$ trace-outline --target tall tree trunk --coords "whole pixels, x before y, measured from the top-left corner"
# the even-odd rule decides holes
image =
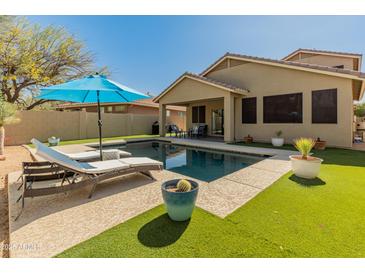
[[[0,160],[5,160],[4,150],[5,142],[5,130],[4,126],[0,126]]]

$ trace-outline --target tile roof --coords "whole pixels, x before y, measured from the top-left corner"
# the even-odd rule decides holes
[[[228,52],[205,70],[199,75],[204,76],[212,67],[223,60],[224,58],[229,57],[233,57],[259,61],[268,62],[276,64],[280,64],[287,65],[295,67],[299,67],[311,69],[316,70],[331,72],[348,75],[350,75],[365,79],[365,73],[346,69],[342,69],[325,66],[321,65],[301,63],[299,62],[280,60],[252,56],[239,54],[231,53]]]
[[[362,57],[362,54],[357,53],[341,52],[336,51],[322,50],[314,49],[300,48],[296,50],[289,54],[283,58],[281,59],[284,60],[290,56],[295,54],[301,51],[311,52],[316,53],[335,54],[342,55],[355,56]]]
[[[249,91],[248,90],[244,88],[235,86],[231,84],[229,84],[225,82],[219,81],[211,78],[205,77],[204,76],[189,72],[185,72],[182,76],[182,77],[186,75],[199,80],[226,88],[230,89],[234,91],[245,92]]]
[[[195,79],[206,83],[209,84],[217,86],[230,90],[230,91],[242,94],[243,93],[249,92],[250,91],[244,88],[240,87],[239,87],[220,81],[200,75],[189,72],[186,72],[179,77],[158,95],[158,96],[154,98],[154,102],[158,101],[161,97],[165,94],[173,87],[182,80],[186,77]]]

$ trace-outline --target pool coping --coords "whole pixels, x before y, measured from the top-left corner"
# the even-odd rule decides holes
[[[209,141],[196,139],[184,139],[168,137],[160,137],[155,139],[143,140],[129,140],[125,143],[149,142],[158,141],[175,145],[200,149],[205,149],[230,153],[263,157],[266,157],[257,162],[232,173],[219,178],[210,182],[201,181],[200,186],[202,190],[199,198],[197,202],[197,206],[219,217],[224,218],[249,201],[270,186],[281,177],[291,170],[289,155],[299,155],[298,151],[287,150],[256,147],[241,146],[233,144],[228,144],[220,142]],[[177,177],[182,177],[182,175],[175,173]]]

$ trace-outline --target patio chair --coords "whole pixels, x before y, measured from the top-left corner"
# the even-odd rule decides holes
[[[175,136],[178,137],[179,137],[182,132],[183,134],[183,130],[181,129],[176,125],[171,125],[171,132],[169,133],[175,133]]]
[[[198,137],[196,138],[202,137],[206,137],[207,135],[207,125],[198,125],[200,126],[195,126],[191,131],[190,135],[192,136],[190,137]]]
[[[198,128],[200,127],[196,126],[193,126],[193,127],[189,129],[189,134],[188,132],[189,137],[192,137],[197,136],[198,132]]]
[[[71,180],[67,180],[69,184],[64,185],[64,179],[59,186],[50,186],[39,188],[35,188],[28,184],[23,184],[22,196],[17,200],[22,201],[22,210],[24,207],[24,199],[28,197],[35,197],[61,193],[89,186],[91,186],[91,190],[88,197],[91,198],[97,184],[128,174],[135,173],[140,173],[152,179],[154,179],[150,171],[153,170],[163,170],[163,163],[146,157],[130,157],[117,160],[113,160],[90,162],[78,162],[59,152],[48,147],[41,143],[35,142],[38,155],[55,166],[66,172],[73,172],[73,176]],[[16,217],[16,221],[22,212]]]

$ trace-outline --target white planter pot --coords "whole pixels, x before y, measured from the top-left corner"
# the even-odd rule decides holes
[[[270,139],[272,140],[272,145],[276,147],[280,147],[283,146],[284,142],[284,138],[274,138]]]
[[[54,138],[48,138],[49,147],[50,146],[58,146],[60,142],[60,138],[52,139]]]
[[[313,179],[317,177],[319,173],[320,169],[320,166],[323,161],[322,159],[314,157],[310,157],[310,159],[306,160],[300,158],[298,158],[302,156],[295,155],[294,157],[293,155],[288,157],[291,159],[292,170],[295,175],[299,177],[309,179]]]

